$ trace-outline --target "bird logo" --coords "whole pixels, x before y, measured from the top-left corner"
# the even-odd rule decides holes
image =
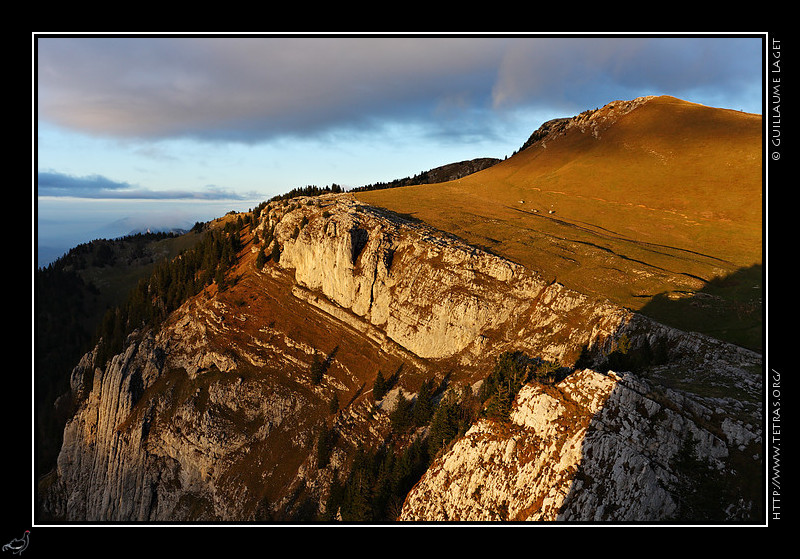
[[[10,551],[15,554],[19,555],[28,547],[29,541],[29,537],[30,531],[26,530],[22,538],[16,538],[11,541],[3,546],[3,551]]]

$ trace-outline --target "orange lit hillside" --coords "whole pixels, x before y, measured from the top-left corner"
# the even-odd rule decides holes
[[[638,310],[665,296],[675,300],[714,285],[710,283],[762,264],[762,116],[708,107],[664,96],[616,102],[558,123],[548,134],[512,157],[488,169],[456,181],[354,194],[362,201],[410,215],[523,264],[548,277],[587,294],[605,298]]]

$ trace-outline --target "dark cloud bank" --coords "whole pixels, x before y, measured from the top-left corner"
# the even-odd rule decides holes
[[[37,43],[38,116],[63,127],[97,135],[136,138],[185,137],[206,140],[257,142],[283,136],[307,136],[341,128],[357,130],[375,127],[387,122],[418,122],[447,133],[458,133],[452,119],[462,116],[465,125],[480,122],[488,128],[499,113],[523,108],[558,111],[568,115],[615,100],[650,94],[670,94],[700,103],[707,99],[718,105],[760,112],[760,105],[746,99],[761,95],[761,39],[757,37],[567,38],[544,37],[400,38],[232,38],[40,38]]]
[[[180,199],[203,200],[244,200],[248,198],[242,194],[228,190],[209,186],[202,191],[150,190],[123,182],[114,181],[99,175],[78,177],[56,172],[37,172],[37,195],[41,197],[75,197],[93,199],[134,199],[171,200]]]

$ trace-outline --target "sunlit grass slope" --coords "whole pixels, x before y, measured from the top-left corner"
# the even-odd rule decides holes
[[[691,313],[698,313],[697,329],[753,347],[760,347],[760,273],[762,255],[762,116],[692,104],[672,97],[662,96],[612,104],[577,116],[563,126],[503,162],[457,181],[359,193],[354,195],[362,201],[414,217],[531,268],[550,278],[591,296],[603,297],[672,324],[680,317],[681,326],[692,330]],[[728,277],[724,293],[713,292]],[[735,273],[748,268],[749,274]]]

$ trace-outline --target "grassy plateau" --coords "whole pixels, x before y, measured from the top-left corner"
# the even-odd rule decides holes
[[[409,215],[534,270],[584,294],[607,299],[682,329],[698,331],[760,351],[762,343],[762,116],[704,106],[661,95],[636,104],[635,108],[622,101],[574,117],[569,127],[545,137],[494,166],[456,181],[354,193],[360,201]]]

